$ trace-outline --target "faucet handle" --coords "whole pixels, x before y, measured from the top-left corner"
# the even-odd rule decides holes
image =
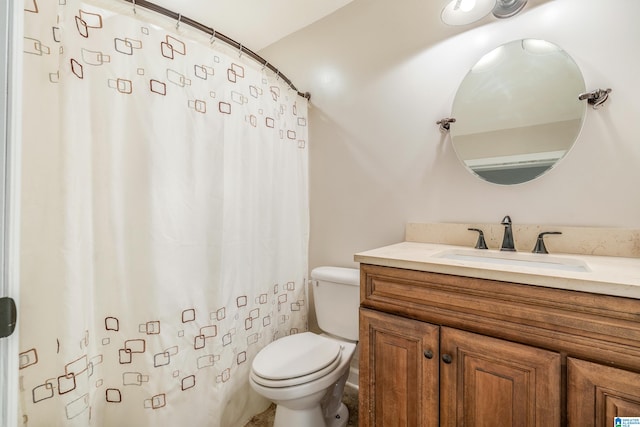
[[[533,253],[542,254],[548,254],[548,252],[544,243],[544,235],[552,234],[553,235],[559,235],[563,233],[559,232],[543,232],[538,235],[536,243],[534,248],[532,251]]]
[[[477,249],[488,249],[484,236],[484,234],[482,230],[477,228],[468,228],[469,231],[475,231],[479,233],[477,241],[475,247]]]

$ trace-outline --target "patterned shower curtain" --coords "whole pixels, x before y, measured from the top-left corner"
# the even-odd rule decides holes
[[[29,427],[82,426],[126,427],[201,426],[240,427],[249,416],[266,408],[268,402],[251,391],[247,381],[251,362],[258,351],[272,340],[306,329],[305,279],[307,274],[308,216],[307,102],[257,63],[219,41],[156,14],[117,0],[25,0],[24,127],[22,189],[20,360],[21,425]]]

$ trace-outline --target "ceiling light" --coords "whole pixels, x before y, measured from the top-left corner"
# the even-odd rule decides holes
[[[456,6],[460,8],[458,9],[463,12],[468,12],[472,10],[475,6],[477,1],[473,0],[459,0],[454,7],[455,8]]]
[[[444,23],[450,25],[464,25],[472,23],[481,19],[490,13],[493,9],[496,3],[496,0],[453,0],[442,9],[441,18]]]

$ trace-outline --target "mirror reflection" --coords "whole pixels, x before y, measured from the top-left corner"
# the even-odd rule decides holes
[[[535,39],[523,39],[502,45],[483,56],[466,75],[455,96],[452,112],[456,122],[451,127],[451,136],[454,148],[459,158],[473,173],[490,182],[507,185],[526,182],[543,174],[555,165],[569,150],[579,134],[586,109],[585,102],[578,100],[578,95],[585,91],[585,84],[579,68],[568,54],[553,43]]]

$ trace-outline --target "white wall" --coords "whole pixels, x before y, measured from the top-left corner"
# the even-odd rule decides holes
[[[278,67],[302,90],[312,92],[310,120],[311,220],[310,268],[324,264],[356,267],[352,253],[402,241],[406,222],[499,222],[504,214],[510,214],[515,223],[640,228],[640,45],[640,0],[578,0],[532,1],[524,12],[509,20],[487,19],[475,28],[452,29],[441,24],[426,0],[356,0],[343,9],[259,52]],[[477,59],[496,46],[512,40],[529,37],[546,39],[566,49],[582,70],[588,90],[612,87],[610,101],[599,110],[588,109],[584,127],[572,151],[553,170],[533,182],[507,187],[486,183],[468,173],[456,158],[448,138],[443,138],[434,122],[449,115],[457,86]]]

